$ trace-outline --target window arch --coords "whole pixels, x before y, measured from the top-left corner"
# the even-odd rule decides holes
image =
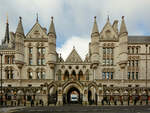
[[[66,70],[64,76],[64,80],[69,80],[69,74],[68,70]]]
[[[33,70],[32,69],[28,69],[28,79],[33,79]]]
[[[46,77],[45,69],[39,69],[39,67],[36,71],[36,78],[39,79],[45,79]]]
[[[78,76],[78,80],[82,80],[81,79],[83,80],[83,73],[80,69]]]
[[[73,78],[76,78],[76,74],[75,70],[73,70],[71,75],[72,75]]]

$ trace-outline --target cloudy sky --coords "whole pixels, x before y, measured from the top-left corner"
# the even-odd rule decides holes
[[[119,20],[120,25],[121,16],[125,16],[125,20],[126,22],[129,35],[150,35],[150,13],[149,15],[150,7],[150,0],[0,0],[0,39],[4,38],[5,29],[6,17],[7,13],[9,18],[10,31],[15,32],[18,22],[18,18],[20,15],[23,19],[23,25],[26,35],[35,23],[36,19],[36,13],[38,12],[39,17],[39,21],[40,25],[49,29],[50,19],[53,15],[57,36],[57,51],[62,54],[65,59],[71,51],[74,46],[83,59],[88,51],[88,44],[90,40],[90,36],[93,24],[93,17],[97,15],[97,20],[100,31],[105,24],[107,19],[107,15],[109,15],[112,24],[115,19]]]

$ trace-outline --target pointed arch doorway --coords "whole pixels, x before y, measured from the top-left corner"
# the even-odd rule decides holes
[[[80,92],[76,87],[72,87],[68,90],[67,95],[67,103],[70,104],[79,104],[80,102],[81,97],[80,96]]]

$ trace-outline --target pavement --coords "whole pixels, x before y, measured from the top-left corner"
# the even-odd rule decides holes
[[[10,113],[14,112],[18,110],[22,110],[21,109],[26,107],[0,107],[0,113]]]
[[[39,107],[30,107],[18,108],[17,106],[17,109],[13,108],[15,109],[10,109],[10,112],[5,112],[1,112],[4,113],[8,113],[12,112],[10,113],[78,113],[76,112],[81,113],[150,113],[150,106],[89,106],[73,105],[67,105],[63,106],[55,106]]]

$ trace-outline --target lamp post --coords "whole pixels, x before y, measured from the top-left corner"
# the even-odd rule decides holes
[[[1,105],[2,103],[2,56],[4,55],[0,54],[1,58]]]
[[[148,105],[148,96],[147,83],[147,50],[148,44],[144,45],[146,46],[146,97],[147,97],[146,101],[146,105]]]
[[[147,89],[147,50],[148,44],[144,45],[146,46],[146,91]]]

